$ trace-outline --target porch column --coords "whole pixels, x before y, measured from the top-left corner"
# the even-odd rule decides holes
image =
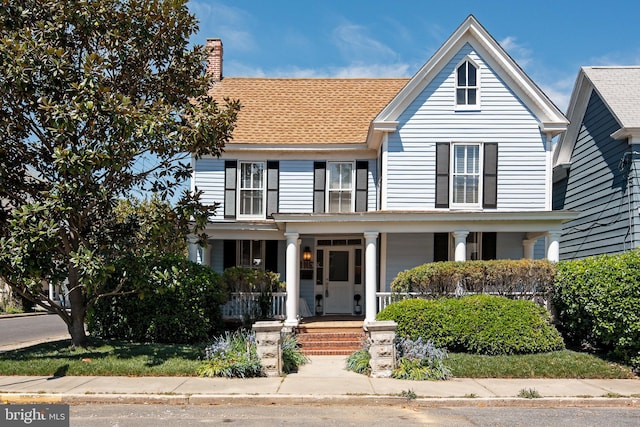
[[[198,262],[199,245],[197,243],[197,239],[192,237],[187,238],[188,246],[188,259],[193,262]]]
[[[284,325],[286,327],[296,327],[298,324],[298,296],[299,292],[298,269],[298,244],[299,233],[283,233],[287,240],[286,253],[286,319]]]
[[[534,257],[534,248],[535,244],[537,241],[537,239],[524,239],[523,242],[524,258],[527,259],[533,259]]]
[[[375,322],[377,311],[377,302],[376,298],[377,284],[377,238],[380,232],[364,232],[365,242],[365,297],[365,324]]]
[[[201,252],[202,258],[199,263],[208,267],[211,267],[211,242],[207,240],[207,244],[206,246],[201,248]]]
[[[549,231],[547,234],[548,243],[547,241],[547,259],[552,262],[559,262],[559,242],[561,235],[561,231]]]
[[[455,256],[454,261],[466,261],[466,239],[470,231],[454,231],[453,234],[455,241]]]

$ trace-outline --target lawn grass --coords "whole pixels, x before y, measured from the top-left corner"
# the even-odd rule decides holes
[[[565,350],[547,353],[520,355],[489,356],[460,353],[450,353],[445,363],[452,371],[453,377],[486,378],[575,378],[606,379],[635,378],[630,368],[603,359],[591,354]]]
[[[202,363],[200,359],[204,355],[203,346],[131,343],[127,342],[91,340],[91,347],[84,349],[69,348],[70,340],[62,340],[6,352],[0,354],[0,375],[75,376],[97,375],[134,376],[196,376],[198,368]],[[452,370],[453,377],[487,378],[634,378],[633,372],[627,367],[610,362],[593,355],[566,350],[556,352],[528,355],[502,356],[491,356],[451,353],[445,363]]]
[[[62,340],[33,346],[27,348],[0,353],[0,375],[75,376],[95,375],[100,376],[196,376],[198,367],[202,364],[199,358],[203,355],[203,347],[187,345],[143,344],[125,342],[90,340],[91,346],[85,349],[69,347],[70,340]]]

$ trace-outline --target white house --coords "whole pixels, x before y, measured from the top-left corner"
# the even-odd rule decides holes
[[[324,314],[359,314],[362,306],[366,324],[376,319],[376,292],[386,291],[398,272],[425,263],[444,260],[545,258],[558,261],[561,224],[576,215],[569,211],[552,211],[552,138],[567,129],[567,119],[473,16],[469,16],[411,79],[285,79],[222,77],[222,42],[216,38],[207,41],[212,51],[209,66],[219,82],[211,89],[214,99],[235,98],[243,103],[234,137],[221,158],[194,159],[193,189],[204,190],[204,201],[221,205],[207,227],[209,246],[199,249],[192,247],[191,256],[219,271],[236,264],[280,272],[287,288],[285,325],[297,326],[301,303]]]

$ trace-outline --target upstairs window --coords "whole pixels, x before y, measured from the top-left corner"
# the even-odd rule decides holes
[[[481,181],[480,178],[480,166],[481,162],[480,155],[480,144],[453,144],[452,169],[452,178],[451,182],[452,188],[452,207],[479,207],[480,200],[479,198]]]
[[[238,195],[239,199],[239,216],[246,218],[264,218],[265,182],[265,166],[264,162],[240,162],[239,187]]]
[[[456,72],[456,105],[458,108],[473,107],[479,107],[479,99],[478,94],[479,90],[478,79],[478,69],[471,61],[466,60],[457,67]]]
[[[353,212],[354,208],[353,186],[354,178],[354,170],[353,163],[349,162],[333,162],[328,164],[327,183],[327,200],[328,212],[336,213],[343,212]]]

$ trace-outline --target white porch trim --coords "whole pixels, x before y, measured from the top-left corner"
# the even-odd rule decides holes
[[[286,299],[286,318],[284,324],[287,327],[294,327],[298,326],[299,320],[298,320],[299,270],[298,254],[299,250],[299,233],[293,232],[284,233],[287,242],[286,251],[286,290],[287,294]]]

